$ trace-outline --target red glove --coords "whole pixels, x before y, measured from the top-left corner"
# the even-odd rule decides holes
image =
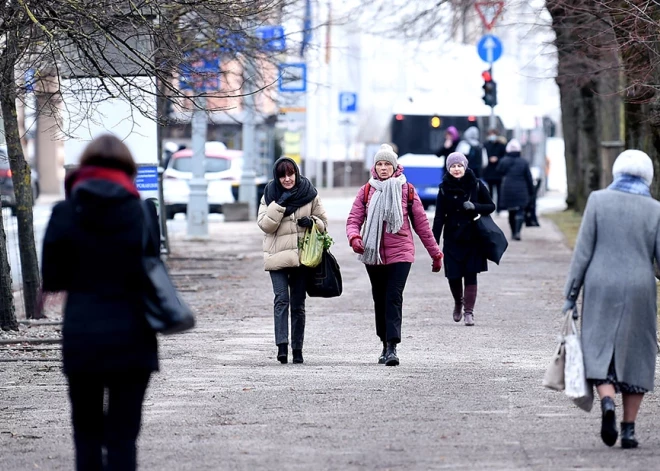
[[[432,268],[432,272],[436,273],[441,271],[442,267],[442,263],[443,257],[442,255],[433,259]]]
[[[358,254],[363,254],[364,252],[364,245],[362,240],[361,237],[357,236],[358,237],[354,237],[351,241],[350,244],[354,252]]]

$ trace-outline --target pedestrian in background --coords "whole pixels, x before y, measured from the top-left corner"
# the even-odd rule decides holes
[[[422,202],[412,186],[406,180],[402,167],[397,162],[398,156],[389,145],[383,144],[375,155],[370,180],[358,192],[347,220],[346,231],[349,244],[365,265],[371,283],[375,314],[376,332],[383,345],[378,363],[396,367],[399,363],[396,347],[401,341],[403,294],[408,276],[415,256],[413,229],[419,236],[432,259],[432,272],[441,271],[443,254],[434,240]]]
[[[480,140],[480,136],[479,129],[475,126],[469,126],[463,134],[463,140],[460,141],[456,148],[456,152],[462,153],[468,159],[468,168],[471,169],[477,179],[482,178],[483,158],[483,149]]]
[[[445,136],[445,140],[442,147],[435,154],[439,157],[446,157],[450,154],[455,151],[457,146],[460,141],[460,134],[456,127],[452,126],[449,126],[446,131]],[[399,151],[395,149],[395,153]]]
[[[506,152],[506,141],[502,142],[498,133],[497,129],[492,128],[488,132],[487,140],[484,144],[484,148],[487,154],[488,162],[483,172],[483,179],[486,183],[491,197],[495,196],[496,204],[496,211],[500,211],[501,205],[501,193],[500,189],[501,177],[497,171],[497,167],[499,160],[505,156]]]
[[[634,449],[638,444],[635,434],[635,422],[645,393],[653,390],[654,384],[657,349],[657,290],[654,263],[660,263],[660,203],[652,198],[649,188],[654,174],[653,163],[646,153],[638,150],[626,150],[618,156],[613,165],[614,182],[606,189],[592,192],[588,198],[573,255],[565,289],[566,302],[563,309],[564,313],[574,309],[579,292],[583,288],[581,343],[587,380],[596,387],[601,401],[601,438],[606,445],[613,446],[618,438],[614,399],[615,393],[623,393],[623,420],[621,424],[621,447]]]
[[[490,214],[496,209],[486,187],[477,179],[473,171],[468,168],[469,162],[464,154],[457,152],[449,155],[446,162],[447,169],[439,186],[433,229],[434,238],[439,244],[440,236],[444,233],[443,253],[445,254],[445,272],[455,304],[453,312],[454,322],[460,322],[463,317],[466,326],[474,326],[474,311],[477,295],[477,274],[488,270],[486,255],[478,240],[475,221],[481,215]]]
[[[76,453],[76,470],[135,470],[137,466],[136,442],[141,428],[142,406],[150,375],[158,369],[157,339],[146,320],[142,294],[144,275],[142,260],[143,254],[159,256],[159,228],[154,204],[147,202],[149,221],[145,218],[139,195],[134,183],[137,167],[127,146],[115,136],[103,135],[90,142],[81,156],[79,168],[68,176],[65,182],[66,200],[54,206],[43,243],[42,274],[44,293],[62,291],[67,293],[62,332],[63,369],[68,381],[73,431]],[[144,247],[143,242],[144,223],[152,235]],[[107,407],[104,411],[104,393],[107,393]]]
[[[521,157],[521,147],[518,139],[511,139],[506,147],[506,156],[500,160],[496,170],[502,176],[501,189],[502,193],[501,204],[501,209],[505,209],[509,211],[508,220],[514,240],[521,240],[520,232],[524,223],[525,211],[529,204],[535,196],[535,188],[529,166],[528,162]]]
[[[277,359],[283,364],[288,363],[289,327],[289,309],[291,313],[291,342],[293,363],[304,363],[302,352],[305,326],[306,268],[301,265],[299,257],[299,242],[308,228],[315,224],[320,232],[326,232],[328,223],[326,214],[316,189],[306,177],[302,176],[296,162],[286,156],[276,161],[273,167],[273,179],[266,185],[258,213],[258,225],[265,234],[263,244],[265,270],[270,273],[274,294],[274,315],[275,341],[278,348]]]

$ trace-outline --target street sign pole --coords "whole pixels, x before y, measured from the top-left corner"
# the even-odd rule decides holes
[[[192,178],[189,182],[190,192],[187,210],[187,235],[191,238],[208,238],[208,212],[207,183],[205,177],[205,168],[204,164],[205,154],[205,146],[207,133],[206,97],[197,95],[194,99],[194,105],[191,125],[192,141]]]
[[[242,130],[243,165],[240,182],[239,191],[239,202],[248,203],[248,220],[256,220],[257,204],[256,200],[257,192],[255,183],[256,173],[255,168],[256,164],[255,147],[255,110],[254,89],[252,85],[252,79],[254,75],[252,64],[249,57],[245,57],[244,73],[243,106],[244,116]]]

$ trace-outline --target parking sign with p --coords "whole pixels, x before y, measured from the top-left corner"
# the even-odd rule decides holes
[[[349,92],[341,92],[339,95],[339,111],[343,113],[355,113],[357,110],[357,93]]]

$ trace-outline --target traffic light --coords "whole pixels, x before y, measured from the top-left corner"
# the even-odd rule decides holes
[[[482,73],[482,78],[484,79],[484,83],[482,87],[484,91],[484,95],[482,98],[484,102],[487,106],[493,107],[497,105],[497,84],[493,81],[491,71],[489,70]]]

